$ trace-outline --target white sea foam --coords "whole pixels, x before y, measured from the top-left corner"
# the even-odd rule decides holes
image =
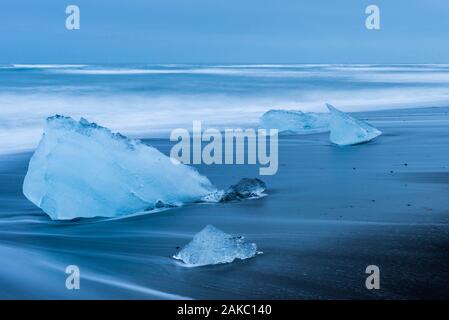
[[[172,64],[168,65],[92,65],[70,64],[16,64],[6,66],[10,68],[31,68],[17,73],[17,81],[4,81],[0,87],[0,153],[10,153],[33,149],[40,138],[44,121],[49,115],[62,114],[78,118],[85,117],[132,137],[168,137],[168,133],[175,128],[191,128],[192,120],[201,120],[204,125],[223,129],[227,127],[255,127],[260,116],[269,109],[282,109],[301,110],[305,112],[327,112],[323,103],[329,102],[342,107],[347,112],[412,107],[449,106],[449,65],[420,64],[415,65],[337,64],[271,64],[193,65]],[[35,79],[24,81],[28,73],[46,74],[46,82],[35,83]],[[71,74],[77,74],[76,81],[72,81]],[[90,79],[90,75],[101,77],[99,81],[95,78]],[[150,75],[143,80],[138,75]],[[185,75],[185,77],[174,77],[170,75]],[[119,77],[129,75],[124,81]],[[8,72],[4,79],[12,77]],[[202,77],[202,75],[214,75],[214,77]],[[232,77],[242,77],[235,81]]]
[[[353,75],[352,76],[353,79],[361,82],[368,82],[391,83],[413,83],[422,84],[426,83],[445,84],[449,83],[449,72],[426,72],[422,71],[420,72],[389,72],[379,73],[381,72],[361,73]]]
[[[165,74],[206,75],[236,76],[257,77],[305,77],[318,76],[315,72],[296,70],[279,71],[262,68],[238,68],[217,67],[213,68],[174,69],[168,69],[118,68],[78,69],[61,69],[51,70],[55,73],[89,75],[161,75]]]
[[[82,116],[103,124],[111,129],[133,137],[158,137],[167,138],[173,128],[191,128],[193,120],[201,119],[205,126],[221,128],[250,127],[256,126],[260,116],[269,109],[280,109],[301,110],[307,112],[326,112],[324,103],[328,101],[344,107],[347,112],[412,107],[441,106],[449,106],[449,88],[441,87],[414,87],[412,88],[395,88],[333,91],[309,90],[305,92],[291,92],[283,96],[278,95],[268,96],[232,96],[220,94],[186,95],[134,95],[118,94],[109,96],[60,94],[0,94],[0,153],[12,153],[34,149],[40,138],[46,117],[56,114],[63,114],[77,118]]]

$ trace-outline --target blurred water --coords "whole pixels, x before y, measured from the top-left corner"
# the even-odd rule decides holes
[[[449,104],[449,65],[318,65],[314,64],[294,65],[151,65],[144,64],[102,65],[23,65],[0,65],[0,153],[23,151],[32,149],[39,139],[44,118],[56,114],[70,115],[77,118],[81,116],[128,135],[142,137],[166,137],[171,129],[179,127],[190,128],[193,120],[201,120],[204,124],[221,128],[228,126],[253,126],[264,112],[271,108],[300,109],[306,111],[325,111],[325,101],[348,111],[356,111],[429,106],[445,106]]]
[[[152,214],[118,219],[84,219],[72,221],[53,221],[23,197],[21,189],[30,153],[0,156],[0,298],[45,298],[113,298],[177,299],[182,298],[227,299],[370,298],[448,298],[449,217],[447,145],[449,141],[449,110],[445,108],[421,109],[357,114],[380,128],[385,134],[367,145],[339,149],[329,143],[327,134],[281,138],[280,143],[280,166],[277,175],[263,177],[268,186],[268,196],[262,199],[220,204],[198,204]],[[208,223],[232,234],[244,235],[248,241],[255,242],[264,254],[249,260],[223,265],[194,268],[185,268],[170,257]],[[258,173],[258,166],[211,166],[201,165],[197,168],[220,188],[224,188],[244,177],[255,177]],[[379,265],[381,272],[381,290],[371,292],[365,288],[365,267],[372,264]],[[81,289],[69,291],[65,287],[65,267],[72,264],[79,265],[81,272]],[[166,139],[153,139],[145,141],[167,154],[171,145]]]

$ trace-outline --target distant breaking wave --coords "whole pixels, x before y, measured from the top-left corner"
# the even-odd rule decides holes
[[[87,67],[72,65],[69,67],[62,65],[58,66],[54,65],[40,67],[43,69],[52,69],[48,72],[68,74],[89,75],[210,75],[242,77],[251,77],[296,78],[323,79],[336,79],[341,81],[354,82],[399,83],[449,83],[449,66],[445,65],[411,65],[396,66],[362,65],[351,65],[347,66],[337,65],[228,65],[190,68],[173,66],[164,68],[127,68]]]
[[[88,65],[78,64],[11,64],[13,65],[1,66],[0,68],[14,68],[18,69],[22,68],[35,69],[44,69],[65,68],[78,68],[85,67]]]
[[[297,77],[306,76],[313,76],[313,73],[304,71],[274,71],[265,69],[261,70],[236,68],[197,68],[193,69],[81,69],[67,70],[61,69],[53,71],[56,73],[88,75],[135,75],[142,74],[153,75],[171,74],[200,75],[219,75],[238,76],[261,77],[282,77],[293,76]]]

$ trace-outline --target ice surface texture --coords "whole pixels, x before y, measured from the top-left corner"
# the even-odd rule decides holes
[[[200,266],[234,262],[235,259],[240,259],[242,260],[254,257],[258,252],[256,243],[245,243],[243,237],[235,237],[220,230],[211,225],[208,225],[193,237],[193,240],[180,250],[173,258],[183,261],[186,265],[193,266]]]
[[[329,131],[330,114],[326,113],[305,113],[300,111],[284,110],[270,110],[263,114],[260,120],[260,127],[267,129],[277,129],[282,134],[303,134],[325,132]]]
[[[363,121],[354,118],[347,114],[340,111],[328,103],[327,106],[331,113],[330,130],[330,139],[332,143],[342,146],[358,144],[370,141],[371,140],[382,134],[382,132]]]
[[[258,198],[264,196],[264,192],[266,189],[266,184],[261,180],[257,178],[243,178],[236,184],[229,187],[220,200],[222,202],[226,202],[236,200],[248,199],[253,198]]]
[[[130,214],[145,210],[194,202],[211,193],[216,192],[216,189],[207,178],[201,175],[193,168],[180,164],[173,164],[169,158],[154,148],[146,145],[137,140],[127,138],[117,133],[113,133],[108,129],[89,122],[83,118],[78,122],[69,117],[55,116],[47,119],[42,138],[30,162],[23,186],[23,193],[32,202],[41,208],[53,219],[72,219],[80,217],[112,217]]]

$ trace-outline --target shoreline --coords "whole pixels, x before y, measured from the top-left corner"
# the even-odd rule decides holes
[[[414,121],[421,123],[426,120],[418,117],[434,117],[437,115],[442,115],[444,119],[428,119],[426,121],[441,122],[449,122],[446,116],[449,115],[449,106],[430,106],[428,107],[396,108],[392,108],[377,110],[346,112],[360,119],[376,125],[384,125],[391,126],[392,123],[401,123],[405,121],[409,122]],[[168,141],[170,136],[170,130],[168,129],[162,133],[143,133],[126,135],[130,138],[148,142],[157,141]],[[12,151],[0,152],[0,158],[6,156],[11,156],[29,153],[33,153],[36,147],[42,133],[36,137],[36,146],[32,148],[25,148],[12,150]],[[237,125],[235,126],[223,124],[218,126],[220,133],[224,134],[225,128],[240,128],[244,129],[249,128],[257,128],[257,125]],[[280,137],[284,138],[287,136],[297,136],[299,137],[309,135],[324,134],[322,133],[310,133],[306,134],[302,134],[286,135],[280,134]],[[192,134],[192,124],[184,129],[186,129]],[[207,125],[203,125],[203,130],[214,126]],[[389,124],[385,122],[385,118],[390,118]],[[121,131],[111,130],[113,132],[122,133]],[[295,109],[285,109],[288,110],[297,110]],[[98,124],[102,125],[101,120]],[[328,132],[323,133],[328,135]]]
[[[52,221],[39,209],[26,200],[21,193],[21,185],[31,153],[0,157],[0,241],[0,266],[8,261],[8,268],[0,267],[0,286],[9,290],[0,297],[77,299],[90,298],[152,299],[151,291],[134,290],[134,285],[168,294],[196,299],[364,299],[447,298],[449,294],[445,281],[449,276],[446,266],[449,262],[449,165],[447,155],[449,140],[449,114],[446,109],[413,112],[395,111],[389,115],[379,111],[369,116],[385,134],[366,144],[347,147],[338,147],[330,144],[327,133],[279,137],[279,170],[277,175],[262,177],[268,187],[267,196],[262,199],[209,205],[191,205],[150,214],[114,219],[93,218],[66,222]],[[177,247],[184,245],[208,223],[234,235],[243,235],[249,242],[255,242],[264,254],[251,259],[235,263],[197,268],[184,268],[171,259]],[[258,177],[258,166],[193,165],[218,187],[225,188],[244,177]],[[74,295],[57,282],[65,276],[64,269],[67,264],[76,264],[91,277],[82,284],[84,289]],[[372,264],[380,266],[382,290],[370,291],[365,288],[365,267]],[[167,139],[144,140],[165,154],[169,153],[171,146]],[[31,265],[28,261],[31,256],[37,257]]]

